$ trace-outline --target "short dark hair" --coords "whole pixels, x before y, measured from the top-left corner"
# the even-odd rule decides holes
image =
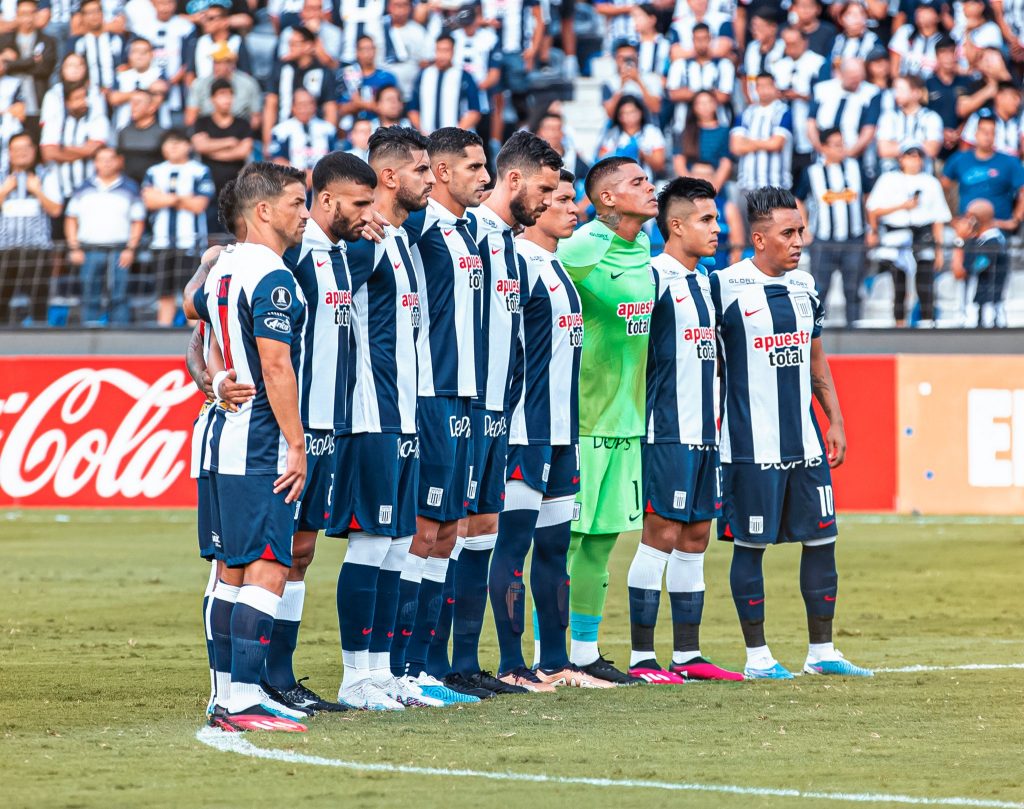
[[[160,141],[161,148],[166,143],[170,141],[182,141],[189,143],[189,137],[183,129],[173,128],[165,132]]]
[[[674,200],[687,200],[692,203],[700,199],[716,199],[717,193],[712,183],[705,180],[691,177],[676,177],[664,187],[658,195],[658,213],[656,219],[657,228],[666,241],[669,236],[667,220],[669,207]]]
[[[65,101],[70,94],[84,88],[87,92],[89,88],[89,83],[87,78],[81,80],[72,82],[63,82],[63,94]]]
[[[275,199],[283,194],[285,189],[289,184],[298,183],[305,187],[305,172],[290,166],[261,161],[248,164],[237,176],[234,192],[236,215],[243,215],[252,210],[257,203],[270,199]]]
[[[755,78],[755,81],[763,79],[768,79],[774,84],[776,83],[776,79],[774,75],[769,72],[765,71],[757,74]]]
[[[292,34],[298,34],[305,42],[315,42],[317,37],[310,29],[303,25],[292,26]]]
[[[237,178],[230,178],[220,190],[217,197],[218,208],[217,212],[218,220],[225,229],[237,237],[236,227],[239,215],[235,193]]]
[[[404,101],[402,94],[401,88],[394,84],[386,84],[374,90],[374,97],[377,102],[385,92],[390,90],[398,93],[400,100]]]
[[[585,179],[585,195],[593,201],[596,196],[596,189],[597,185],[625,165],[639,165],[638,161],[632,158],[623,156],[613,156],[602,159],[592,166]]]
[[[428,153],[432,159],[437,155],[454,155],[465,156],[466,150],[471,146],[483,146],[483,142],[478,134],[470,130],[466,130],[455,127],[443,127],[432,132],[428,138]]]
[[[82,0],[79,4],[79,12],[87,6],[93,4],[101,5],[100,0]]]
[[[143,37],[136,36],[128,43],[129,47],[130,47],[136,44],[141,43],[151,48],[153,47],[151,42],[147,39]]]
[[[638,9],[648,16],[656,17],[658,13],[657,10],[653,4],[648,2],[642,2],[637,5]]]
[[[368,143],[368,159],[371,165],[377,161],[394,157],[400,157],[407,161],[411,160],[413,150],[428,150],[428,139],[414,127],[392,126],[378,128],[371,136]]]
[[[365,40],[369,40],[376,48],[376,43],[372,36],[365,33],[357,37],[356,41],[356,45],[358,48],[359,43]]]
[[[753,12],[752,17],[758,18],[777,26],[779,25],[779,14],[775,9],[764,6],[762,6]]]
[[[372,188],[377,188],[377,175],[369,165],[357,156],[347,152],[339,151],[333,151],[323,157],[315,164],[312,174],[312,185],[314,193],[318,193],[335,181],[347,181]]]
[[[495,163],[497,176],[502,179],[511,169],[518,169],[525,175],[531,175],[544,167],[559,170],[562,166],[561,156],[545,141],[533,134],[520,129],[507,140],[498,153]]]
[[[798,210],[797,202],[791,191],[779,187],[767,186],[755,190],[747,194],[747,208],[748,220],[751,225],[772,219],[773,212],[778,209],[785,209]]]
[[[956,42],[947,34],[943,33],[936,42],[934,46],[935,51],[946,50],[955,50],[957,46]]]
[[[710,35],[710,28],[705,22],[700,22],[695,24],[692,28],[691,35],[696,33],[698,30],[706,32]]]
[[[830,127],[821,131],[819,135],[819,140],[821,144],[824,144],[828,139],[837,134],[842,135],[842,131],[837,127]]]
[[[454,49],[455,43],[454,37],[448,33],[443,33],[435,39],[435,45],[440,42],[445,41],[449,42]]]
[[[575,184],[576,179],[574,174],[566,169],[564,168],[559,170],[559,183],[566,182],[571,184]]]
[[[1000,81],[997,85],[997,92],[1001,92],[1005,90],[1010,90],[1019,94],[1021,93],[1021,88],[1017,84],[1012,81]]]
[[[221,78],[218,78],[213,81],[211,85],[210,92],[211,97],[217,93],[226,90],[233,92],[233,86],[230,80]]]

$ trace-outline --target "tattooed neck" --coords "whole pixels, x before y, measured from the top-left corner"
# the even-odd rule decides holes
[[[597,219],[607,227],[612,230],[615,230],[620,224],[622,219],[621,215],[613,213],[598,215]]]

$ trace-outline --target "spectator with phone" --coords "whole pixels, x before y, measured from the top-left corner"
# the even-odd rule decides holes
[[[625,96],[633,96],[639,99],[650,114],[656,117],[660,114],[663,92],[662,76],[652,73],[644,73],[640,72],[638,49],[632,40],[621,40],[614,45],[614,56],[617,76],[605,82],[602,88],[602,102],[606,113],[610,119],[614,118],[615,113],[621,99]]]

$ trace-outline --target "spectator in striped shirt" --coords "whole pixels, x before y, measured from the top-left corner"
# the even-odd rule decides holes
[[[76,188],[92,177],[94,171],[93,160],[98,151],[106,144],[110,137],[110,124],[103,113],[90,107],[89,98],[89,86],[84,82],[63,85],[64,104],[53,113],[44,118],[41,149],[43,159],[54,166],[60,179],[62,202],[70,198]],[[58,236],[64,232],[58,229]]]
[[[738,188],[747,193],[766,186],[788,189],[792,186],[791,164],[793,135],[791,114],[786,104],[779,97],[774,77],[769,73],[764,73],[757,77],[756,88],[758,103],[745,109],[730,137],[730,150],[738,159]]]
[[[1018,77],[1024,73],[1024,0],[992,0],[991,7],[996,22],[999,26],[1008,47],[1010,58],[1016,66],[1016,70]]]
[[[105,27],[103,11],[100,0],[84,0],[80,5],[80,26],[81,34],[71,41],[71,49],[84,57],[88,66],[89,81],[95,87],[105,92],[115,87],[117,70],[123,62],[126,54],[126,41],[119,33],[113,33]]]
[[[885,112],[880,116],[877,133],[877,150],[882,162],[882,171],[895,170],[901,142],[912,140],[921,143],[926,157],[924,171],[934,174],[934,159],[938,157],[943,143],[943,123],[939,114],[925,106],[928,96],[923,79],[918,75],[899,76],[895,81],[893,89],[897,106],[896,110]]]
[[[276,67],[269,81],[263,116],[263,139],[265,143],[269,142],[272,128],[290,117],[293,95],[297,89],[305,89],[318,103],[318,116],[335,126],[338,122],[337,95],[334,71],[327,65],[319,61],[316,55],[316,36],[305,26],[297,26],[291,29],[288,54]]]
[[[1017,158],[1021,153],[1022,130],[1021,123],[1021,90],[1014,82],[999,82],[993,102],[987,111],[991,112],[996,124],[996,151]],[[972,114],[965,124],[962,135],[963,142],[971,146],[976,145],[976,132],[982,110]]]

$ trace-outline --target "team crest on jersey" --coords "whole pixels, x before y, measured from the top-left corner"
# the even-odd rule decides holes
[[[271,293],[271,300],[276,308],[287,310],[291,305],[292,301],[292,294],[288,289],[282,286],[278,286],[273,289]]]
[[[801,293],[793,296],[794,303],[798,314],[803,317],[813,318],[813,310],[809,296],[805,293]]]
[[[654,304],[654,299],[645,301],[623,302],[618,305],[616,314],[625,320],[627,336],[637,336],[649,334],[650,330],[650,317]]]
[[[412,327],[419,330],[421,323],[421,314],[419,297],[418,293],[412,292],[402,294],[401,299],[401,306],[409,311]]]
[[[334,325],[341,327],[348,327],[350,324],[352,297],[351,291],[347,290],[327,290],[324,294],[324,305],[333,310],[334,316]]]
[[[579,348],[583,346],[584,325],[582,313],[571,313],[560,315],[557,320],[557,327],[568,332],[570,346],[574,348]]]
[[[753,341],[753,349],[767,352],[770,365],[774,368],[800,366],[805,360],[805,347],[811,342],[811,333],[805,330],[799,330],[792,332],[760,336],[754,336]]]
[[[520,310],[520,284],[518,280],[514,279],[498,279],[495,283],[495,290],[500,294],[504,296],[508,311],[516,315]]]

